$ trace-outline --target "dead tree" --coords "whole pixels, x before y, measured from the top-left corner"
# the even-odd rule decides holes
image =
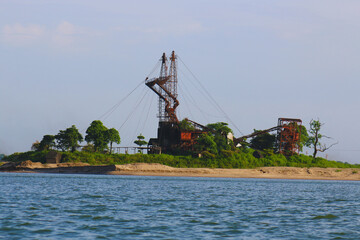
[[[323,138],[325,138],[332,139],[332,138],[321,134],[320,132],[321,128],[324,124],[325,123],[322,123],[318,120],[311,120],[310,123],[310,129],[308,130],[309,134],[308,140],[307,141],[306,146],[314,149],[313,156],[313,158],[316,158],[317,153],[320,152],[324,152],[333,146],[337,144],[338,144],[338,142],[334,143],[329,146],[326,146],[326,144],[323,144],[319,141]]]

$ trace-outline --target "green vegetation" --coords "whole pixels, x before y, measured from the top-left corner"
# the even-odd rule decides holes
[[[200,158],[189,156],[178,156],[162,154],[108,154],[93,152],[78,151],[72,152],[66,152],[62,153],[62,162],[84,162],[93,165],[113,164],[142,163],[158,163],[174,167],[193,168],[203,167],[214,168],[251,168],[271,166],[305,167],[340,168],[360,168],[360,165],[354,165],[346,163],[334,161],[329,161],[322,158],[315,158],[301,154],[288,157],[286,157],[280,154],[268,154],[264,153],[264,158],[257,158],[253,157],[254,149],[244,149],[235,151],[227,150],[223,150],[220,154],[216,155],[208,152],[203,152],[202,157]],[[49,151],[30,151],[23,153],[15,153],[4,158],[3,160],[6,161],[16,162],[28,160],[42,162],[44,163],[46,154]]]
[[[4,161],[15,162],[19,162],[23,161],[30,160],[34,162],[40,162],[44,163],[45,161],[45,157],[48,152],[49,151],[43,150],[45,151],[31,151],[20,153],[14,153],[10,155],[5,156],[2,160]]]
[[[93,143],[95,151],[104,151],[104,150],[107,146],[107,138],[108,136],[107,131],[108,129],[104,126],[102,122],[98,120],[94,120],[86,131],[87,136],[86,134],[85,140],[89,143]]]
[[[47,150],[48,150],[55,146],[55,136],[51,135],[44,135],[42,140],[38,144],[35,148],[38,148],[36,149],[40,151]]]
[[[55,136],[55,140],[56,138],[58,148],[62,149],[64,151],[68,151],[70,148],[71,152],[73,152],[80,146],[79,143],[83,141],[83,137],[82,136],[79,132],[75,125],[72,125],[72,127],[68,128],[65,130],[60,130],[58,134]],[[50,135],[45,135],[44,138],[47,136],[49,136]],[[41,141],[40,144],[41,146]]]
[[[195,129],[195,128],[191,123],[191,121],[190,123],[186,117],[185,119],[184,119],[179,122],[179,126],[180,130],[185,131],[194,131]]]
[[[273,149],[275,148],[276,136],[272,134],[266,133],[264,134],[262,134],[255,137],[250,140],[250,147],[254,149],[262,150],[267,149]],[[257,132],[257,130],[254,130],[254,132]]]
[[[221,122],[217,122],[219,123],[215,123],[206,125],[206,127],[210,129],[211,130],[209,134],[213,136],[213,140],[216,144],[217,150],[218,155],[222,150],[230,150],[233,145],[227,137],[229,133],[233,133],[231,129],[229,128],[227,123]]]
[[[324,152],[337,143],[333,143],[332,145],[328,146],[325,145],[320,142],[322,138],[330,138],[320,133],[321,127],[325,124],[323,123],[322,123],[318,120],[311,120],[310,125],[310,127],[308,131],[309,132],[309,136],[307,137],[306,146],[314,149],[313,156],[313,158],[316,158],[317,152]]]
[[[60,130],[59,133],[54,136],[52,135],[44,135],[42,141],[35,141],[32,145],[31,150],[36,151],[44,151],[57,149],[64,152],[68,151],[75,152],[80,147],[79,143],[81,143],[84,139],[82,135],[79,132],[75,125],[73,125],[65,130]],[[115,128],[107,129],[100,120],[94,120],[86,131],[85,141],[86,140],[88,144],[83,147],[83,151],[94,152],[106,152],[110,148],[110,155],[113,143],[119,144],[121,140],[119,133]],[[108,147],[109,143],[110,147]]]
[[[141,134],[138,136],[137,135],[137,140],[134,141],[134,143],[140,147],[147,144],[147,141],[143,140],[146,138]]]
[[[202,134],[197,140],[197,142],[195,146],[195,149],[200,152],[206,151],[207,152],[213,154],[217,154],[218,152],[217,148],[217,144],[215,143],[214,136],[206,133],[207,134]]]
[[[256,136],[248,143],[244,142],[240,148],[236,148],[233,143],[227,136],[231,136],[232,132],[227,123],[221,122],[206,125],[208,132],[201,135],[197,140],[194,146],[195,152],[189,151],[185,157],[183,151],[178,152],[184,155],[150,154],[113,154],[107,150],[109,144],[111,149],[113,142],[120,144],[120,136],[117,130],[113,128],[109,129],[103,125],[102,121],[94,120],[86,131],[85,139],[88,143],[82,149],[82,151],[78,151],[79,143],[84,139],[74,125],[66,130],[62,130],[55,136],[49,135],[45,135],[40,142],[35,142],[32,147],[32,151],[21,153],[16,153],[4,157],[4,161],[18,162],[28,160],[44,163],[47,152],[56,148],[62,150],[62,162],[82,162],[94,165],[113,164],[140,163],[158,163],[174,167],[197,168],[197,167],[220,168],[251,168],[271,166],[339,168],[360,168],[360,165],[354,165],[347,163],[327,160],[316,156],[316,151],[326,150],[325,146],[318,143],[322,136],[318,133],[322,124],[318,121],[312,121],[310,124],[309,136],[306,129],[303,125],[300,130],[302,133],[301,142],[301,146],[312,146],[316,149],[312,157],[301,154],[296,154],[289,156],[285,156],[281,154],[276,154],[275,140],[275,136],[268,133]],[[144,137],[141,133],[134,142],[140,147],[147,144]],[[181,121],[181,129],[192,130],[191,126],[188,121]],[[200,152],[200,157],[193,157]]]
[[[110,143],[110,154],[113,152],[111,152],[112,150],[112,145],[114,141],[115,143],[119,144],[121,140],[120,137],[119,133],[116,129],[112,128],[108,130],[107,129],[106,136],[107,134],[107,139]]]

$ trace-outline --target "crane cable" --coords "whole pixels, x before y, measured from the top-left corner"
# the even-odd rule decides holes
[[[188,88],[185,83],[185,81],[182,81],[184,87],[186,91],[189,95],[194,105],[198,110],[198,111],[202,113],[203,117],[207,120],[207,118],[203,115],[205,114],[211,117],[220,118],[224,116],[217,116],[204,111],[199,107],[193,97],[188,89]],[[190,81],[197,90],[210,102],[212,101],[209,101],[209,97],[202,92],[201,91],[197,86]],[[188,76],[180,69],[179,69],[182,74],[186,79],[190,80]],[[179,86],[180,88],[180,85]]]
[[[132,112],[131,112],[123,123],[118,130],[119,132],[121,129],[133,114],[138,107],[140,105],[147,94],[148,92],[145,94],[143,94],[143,96],[138,102]]]
[[[108,110],[97,119],[100,119],[105,118],[102,120],[106,120],[121,104],[124,101],[140,86],[144,83],[145,83],[145,80],[143,80],[130,92],[123,98],[117,103]],[[148,75],[147,77],[148,77],[152,74],[153,74],[155,70],[159,67],[160,63],[160,61],[158,61],[155,65],[151,71]]]
[[[124,97],[117,103],[106,112],[97,119],[101,119],[104,118],[104,120],[106,120],[126,99],[139,87],[145,82],[143,81],[141,81],[135,88]]]
[[[190,73],[202,88],[205,92],[210,98],[213,102],[224,115],[229,122],[243,135],[244,135],[236,125],[230,118],[226,113],[216,101],[210,94],[203,85],[192,72],[182,60],[178,55],[178,58],[182,63],[185,67]]]
[[[148,105],[149,101],[148,99],[152,97],[148,97],[151,95],[148,95],[149,91],[148,91],[145,93],[146,97],[144,98],[145,102],[143,105],[143,107],[140,113],[137,125],[133,134],[134,138],[135,139],[136,139],[135,137],[138,136],[138,130],[140,125],[142,125],[143,115],[144,113],[145,115],[145,110]],[[140,133],[142,133],[141,131]]]

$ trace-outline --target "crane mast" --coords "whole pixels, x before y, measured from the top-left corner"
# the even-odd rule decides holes
[[[149,153],[158,153],[156,149],[160,149],[160,152],[169,153],[173,153],[181,151],[194,151],[194,146],[201,135],[205,133],[212,132],[209,128],[186,118],[185,120],[192,125],[192,129],[181,128],[176,112],[176,109],[179,105],[177,89],[178,80],[177,71],[177,57],[173,50],[168,60],[164,52],[161,58],[161,67],[159,77],[150,79],[146,78],[145,83],[149,88],[157,94],[159,98],[158,113],[159,122],[157,138],[151,138],[148,143],[149,148],[153,147],[154,151],[150,149]],[[279,118],[277,126],[264,130],[255,132],[248,135],[233,139],[235,145],[249,138],[255,137],[270,132],[277,131],[277,144],[278,152],[286,155],[290,155],[299,152],[300,146],[301,127],[302,121],[299,119],[283,118]]]
[[[161,64],[160,77],[151,79],[146,79],[146,85],[152,89],[159,97],[158,113],[159,122],[168,122],[177,123],[178,119],[176,113],[176,109],[180,102],[177,99],[178,94],[177,93],[177,65],[175,52],[173,51],[170,58],[170,68],[168,72],[167,63],[167,58],[164,52],[161,59]]]

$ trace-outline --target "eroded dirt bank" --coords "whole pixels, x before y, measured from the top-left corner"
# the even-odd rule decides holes
[[[348,168],[344,169],[326,168],[306,168],[284,167],[264,167],[253,169],[221,169],[199,168],[176,168],[154,163],[137,163],[121,165],[113,165],[91,166],[89,164],[79,163],[42,164],[38,162],[32,162],[28,160],[20,163],[7,163],[1,166],[0,167],[0,171],[11,172],[24,172],[47,173],[65,173],[69,174],[73,173],[84,174],[100,174],[123,175],[161,176],[203,177],[245,178],[263,178],[286,179],[306,179],[329,180],[360,180],[360,169],[356,169]]]

